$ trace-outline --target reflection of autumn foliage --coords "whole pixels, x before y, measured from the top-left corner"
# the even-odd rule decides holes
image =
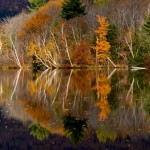
[[[108,119],[107,118],[110,113],[111,112],[109,103],[108,102],[106,97],[106,99],[104,98],[105,99],[101,98],[96,104],[96,107],[97,105],[100,109],[99,119],[102,120]]]
[[[31,80],[29,80],[27,84],[28,86],[30,95],[32,95],[37,94],[37,93],[39,89],[38,85],[36,84]]]
[[[77,71],[73,73],[72,78],[74,86],[78,89],[79,92],[83,94],[83,93],[87,92],[87,90],[91,88],[91,83],[94,76],[93,72],[91,71]]]
[[[35,121],[45,123],[51,119],[52,117],[50,113],[51,112],[49,112],[43,107],[37,104],[33,104],[28,102],[28,101],[23,100],[19,100],[19,102],[23,107],[26,113],[30,115]]]
[[[116,137],[117,139],[117,134],[110,129],[104,126],[104,127],[99,128],[96,130],[96,134],[99,141],[99,142],[104,143],[108,140],[113,141],[111,142],[115,141]]]
[[[51,124],[52,119],[54,119],[53,117],[53,113],[45,109],[44,106],[42,106],[36,103],[37,104],[34,104],[31,102],[23,100],[19,100],[19,102],[23,107],[24,111],[35,121],[33,122],[36,122],[42,127],[48,130],[50,133],[55,134],[64,135],[64,129],[62,123],[61,124],[58,120],[57,123]]]
[[[97,105],[100,109],[99,119],[102,120],[103,120],[107,119],[109,114],[110,114],[111,110],[110,111],[110,106],[107,99],[108,95],[109,94],[111,90],[110,83],[106,76],[102,73],[101,73],[98,78],[97,85],[95,88],[97,89],[98,100],[96,104],[96,107]]]
[[[54,96],[56,91],[57,85],[54,84],[50,85],[45,84],[49,81],[46,82],[46,78],[39,80],[39,82],[37,83],[33,82],[35,81],[29,80],[27,84],[28,85],[28,89],[31,96],[35,96],[37,94],[42,91],[43,92],[44,92],[53,97],[53,94]]]
[[[79,65],[82,64],[89,64],[89,65],[93,64],[93,62],[90,52],[90,47],[86,44],[84,43],[86,42],[80,42],[75,48],[75,53],[74,51],[73,59],[74,63]]]

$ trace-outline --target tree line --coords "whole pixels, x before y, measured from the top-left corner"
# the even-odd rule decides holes
[[[76,67],[93,67],[97,66],[104,67],[147,67],[150,63],[149,58],[150,36],[150,16],[149,18],[150,3],[148,0],[140,1],[133,0],[132,2],[128,0],[121,1],[113,0],[48,0],[50,1],[42,0],[29,0],[28,12],[22,12],[14,17],[5,19],[1,24],[1,41],[2,45],[0,62],[5,66],[16,66],[20,68],[25,67],[23,66],[32,67],[38,69],[48,68],[55,67],[53,68]]]

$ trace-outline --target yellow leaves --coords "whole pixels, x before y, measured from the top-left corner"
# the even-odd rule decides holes
[[[31,95],[33,95],[37,93],[39,89],[37,85],[31,80],[29,80],[28,83],[28,88]]]
[[[46,50],[54,51],[56,48],[54,41],[50,38],[45,47]]]
[[[32,56],[35,52],[36,50],[36,52],[40,50],[37,44],[36,44],[32,42],[29,43],[28,54],[30,56]]]
[[[99,21],[100,26],[96,31],[95,29],[95,33],[99,34],[98,35],[98,40],[96,42],[96,46],[91,48],[93,48],[93,49],[97,51],[97,57],[98,57],[100,62],[104,62],[107,58],[109,55],[110,45],[108,41],[107,43],[107,40],[106,35],[107,37],[109,23],[107,22],[105,17],[103,16],[99,16],[98,14],[97,19],[98,23]]]

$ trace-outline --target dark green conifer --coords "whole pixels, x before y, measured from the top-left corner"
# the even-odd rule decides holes
[[[145,24],[144,24],[142,29],[144,33],[148,36],[149,36],[150,39],[150,15],[149,15]]]
[[[86,11],[86,6],[84,5],[83,4],[80,0],[64,0],[62,7],[61,13],[61,17],[67,20],[77,17],[81,16],[79,15],[84,15],[86,14],[85,9]]]

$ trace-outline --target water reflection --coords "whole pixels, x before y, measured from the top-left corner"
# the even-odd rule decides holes
[[[129,72],[126,70],[121,71],[117,70],[48,70],[34,74],[30,71],[24,72],[20,70],[16,71],[0,71],[0,103],[3,115],[10,119],[14,119],[23,123],[25,127],[29,129],[30,134],[39,140],[43,140],[48,138],[50,134],[56,134],[69,139],[75,144],[77,144],[87,139],[94,134],[96,135],[99,142],[104,143],[108,141],[114,141],[118,138],[124,138],[128,137],[133,138],[148,137],[150,130],[150,95],[149,93],[150,85],[143,72]]]

